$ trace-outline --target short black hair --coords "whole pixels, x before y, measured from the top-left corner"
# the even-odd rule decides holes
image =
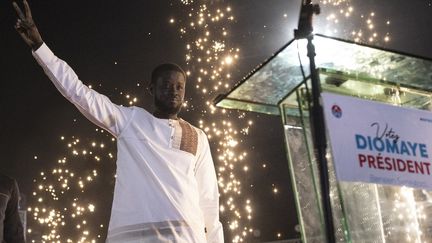
[[[182,68],[178,65],[173,63],[163,63],[154,68],[151,74],[151,81],[149,84],[149,86],[156,83],[158,78],[164,73],[170,71],[174,71],[182,73],[186,81],[186,74]]]

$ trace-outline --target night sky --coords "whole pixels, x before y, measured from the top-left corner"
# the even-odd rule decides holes
[[[234,189],[222,194],[221,202],[224,206],[231,196],[241,215],[238,228],[229,229],[237,215],[227,207],[221,215],[227,242],[230,242],[246,228],[248,233],[243,238],[245,242],[261,242],[300,237],[294,229],[297,221],[283,142],[282,126],[279,117],[233,111],[211,113],[206,103],[218,94],[226,92],[254,68],[291,39],[297,24],[300,1],[276,0],[208,1],[171,1],[63,1],[29,1],[35,21],[44,40],[54,53],[72,66],[82,81],[110,98],[116,103],[126,105],[130,103],[152,110],[152,100],[145,87],[153,67],[162,62],[176,62],[189,71],[187,95],[188,105],[180,116],[197,126],[210,127],[210,135],[213,129],[224,131],[230,128],[221,121],[231,121],[233,131],[228,133],[238,143],[233,150],[238,161],[233,161]],[[32,57],[30,50],[13,28],[16,16],[10,0],[0,2],[0,54],[2,94],[0,98],[0,155],[0,172],[16,178],[26,199],[26,207],[44,207],[71,208],[72,202],[95,206],[94,212],[86,211],[87,225],[71,220],[60,230],[64,236],[76,241],[77,225],[88,228],[92,239],[104,239],[109,218],[115,169],[115,143],[110,136],[86,120],[55,88]],[[432,58],[432,0],[385,0],[329,1],[321,1],[322,12],[315,20],[315,32],[365,43],[426,57]],[[209,35],[226,47],[218,54],[220,59],[204,63],[198,60],[198,52],[192,52],[191,59],[187,60],[186,55],[191,52],[187,45],[195,42],[203,32],[198,25],[195,29],[189,24],[204,3],[213,15],[219,9],[225,14],[220,21],[212,22],[207,19]],[[58,196],[59,200],[55,201],[46,196],[42,203],[37,201],[42,193],[32,196],[42,182],[55,185],[58,175],[52,171],[61,167],[75,171],[75,179],[82,177],[86,185],[84,189],[74,182],[66,193]],[[224,164],[218,157],[225,151],[219,142],[228,140],[222,136],[214,136],[210,138],[216,169]],[[34,230],[28,237],[40,243],[40,235],[48,230],[35,222],[29,211],[28,226]],[[213,80],[208,76],[202,76],[202,83],[196,83],[201,69],[216,70],[222,60],[226,61],[220,76]],[[220,81],[229,86],[213,90],[213,84]],[[98,174],[91,180],[85,180],[95,169]],[[67,165],[60,165],[57,161],[67,157]],[[353,11],[346,18],[340,11],[348,12],[351,6]],[[231,64],[227,64],[227,56],[233,57],[237,55]],[[245,209],[248,204],[252,207],[250,213]],[[93,159],[96,154],[100,161]],[[231,21],[226,16],[234,16]],[[72,154],[75,149],[79,155]],[[69,208],[65,215],[71,214]]]

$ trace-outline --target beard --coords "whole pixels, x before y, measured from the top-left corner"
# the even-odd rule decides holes
[[[173,105],[169,102],[164,101],[159,99],[155,97],[154,102],[156,108],[161,111],[167,114],[178,114],[180,111],[182,107],[182,102],[179,102],[174,105]]]

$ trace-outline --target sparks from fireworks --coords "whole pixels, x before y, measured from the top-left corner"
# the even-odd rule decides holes
[[[98,182],[100,168],[106,163],[115,159],[115,139],[103,129],[95,128],[92,140],[89,136],[81,139],[76,136],[69,137],[61,136],[60,141],[66,149],[64,154],[48,172],[42,171],[34,181],[35,188],[32,194],[31,205],[27,209],[30,218],[27,233],[30,242],[99,242],[105,240],[101,238],[102,232],[106,230],[104,222],[96,215],[98,201],[92,196],[100,189],[100,185],[93,185]],[[119,92],[124,99],[123,103],[133,105],[137,103],[138,99],[132,95]],[[34,156],[35,160],[39,160],[38,156]],[[114,181],[115,174],[110,180]]]
[[[215,162],[221,194],[220,209],[221,214],[226,216],[228,222],[223,222],[225,228],[231,230],[232,242],[244,242],[253,231],[251,224],[253,216],[253,206],[251,200],[242,195],[243,185],[238,173],[247,173],[249,169],[247,159],[247,153],[238,148],[240,143],[239,137],[247,134],[254,121],[245,121],[243,125],[238,120],[234,123],[229,118],[234,112],[216,109],[212,103],[213,93],[226,91],[233,84],[231,70],[239,58],[240,49],[229,45],[226,40],[230,35],[230,27],[235,19],[230,6],[222,6],[218,8],[212,5],[201,4],[197,6],[189,5],[187,18],[177,25],[180,36],[185,40],[185,59],[189,69],[187,73],[195,88],[203,95],[195,103],[207,104],[201,111],[201,118],[198,122],[200,128],[205,131],[211,143],[215,144],[217,154],[213,155]],[[241,120],[245,120],[245,113],[235,115]],[[224,119],[214,119],[223,114]],[[171,20],[169,24],[175,24]]]
[[[320,15],[316,17],[318,21],[314,25],[316,31],[330,36],[339,36],[339,37],[351,39],[356,42],[363,43],[382,45],[392,40],[389,32],[379,33],[380,30],[388,29],[391,23],[390,19],[385,19],[373,10],[363,11],[356,7],[352,0],[321,0],[316,2],[321,6],[322,10]],[[283,14],[283,18],[288,18],[287,13]]]
[[[353,4],[351,0],[322,0],[318,2],[323,6],[325,19],[326,20],[325,33],[331,36],[341,34],[348,38],[352,39],[356,42],[375,44],[380,44],[390,42],[390,35],[389,31],[384,34],[379,33],[378,29],[388,28],[390,24],[390,20],[386,20],[379,17],[377,21],[378,14],[372,10],[366,13],[358,12],[355,10],[357,9]],[[348,23],[356,23],[350,26],[349,27]]]
[[[34,182],[37,188],[32,195],[35,201],[34,205],[27,209],[28,213],[36,224],[31,223],[28,230],[29,238],[32,238],[35,232],[41,235],[41,239],[33,239],[32,242],[95,242],[100,235],[100,233],[96,238],[93,233],[97,233],[93,226],[87,222],[94,222],[89,219],[96,210],[96,204],[85,199],[81,199],[87,189],[98,176],[97,164],[103,156],[105,144],[93,142],[88,144],[88,148],[81,146],[81,140],[72,136],[70,143],[65,144],[68,150],[68,154],[62,158],[58,160],[56,166],[49,172],[40,172],[40,176]],[[74,170],[70,163],[76,163],[80,161],[95,167],[91,170],[79,171]],[[89,159],[97,162],[91,164]],[[61,141],[65,142],[65,138],[61,137]],[[85,158],[89,156],[94,158]],[[103,132],[98,130],[95,132]]]

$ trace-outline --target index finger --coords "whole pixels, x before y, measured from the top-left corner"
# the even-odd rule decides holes
[[[25,20],[26,18],[19,7],[16,2],[13,2],[13,5],[18,15],[21,20]]]
[[[25,0],[23,0],[24,5],[27,18],[32,18],[32,16],[30,8],[28,2]]]

